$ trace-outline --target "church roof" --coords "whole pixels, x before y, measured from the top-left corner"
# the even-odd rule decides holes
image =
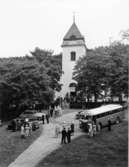
[[[80,32],[76,24],[75,23],[74,21],[72,25],[64,37],[64,40],[74,40],[83,39],[84,41],[84,38]]]

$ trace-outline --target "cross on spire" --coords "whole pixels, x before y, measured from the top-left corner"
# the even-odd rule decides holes
[[[73,12],[73,23],[75,23],[75,12]]]

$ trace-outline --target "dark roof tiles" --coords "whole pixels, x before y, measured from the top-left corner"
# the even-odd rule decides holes
[[[64,40],[74,40],[83,39],[84,41],[84,38],[80,32],[76,24],[74,23],[76,22],[74,22],[64,37]]]

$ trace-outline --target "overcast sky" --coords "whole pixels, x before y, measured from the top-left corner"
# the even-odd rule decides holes
[[[54,53],[60,53],[62,40],[64,36],[70,27],[73,21],[73,12],[77,13],[76,14],[76,23],[81,32],[85,37],[86,44],[88,48],[92,48],[103,45],[109,45],[109,39],[115,40],[120,38],[119,33],[121,30],[125,30],[129,28],[129,0],[0,0],[0,57],[19,56],[23,56],[31,51],[36,47],[39,47],[43,49],[50,49],[54,50]]]

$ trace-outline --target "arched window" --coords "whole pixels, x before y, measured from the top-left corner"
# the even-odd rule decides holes
[[[76,52],[72,51],[71,54],[71,61],[76,61]]]

